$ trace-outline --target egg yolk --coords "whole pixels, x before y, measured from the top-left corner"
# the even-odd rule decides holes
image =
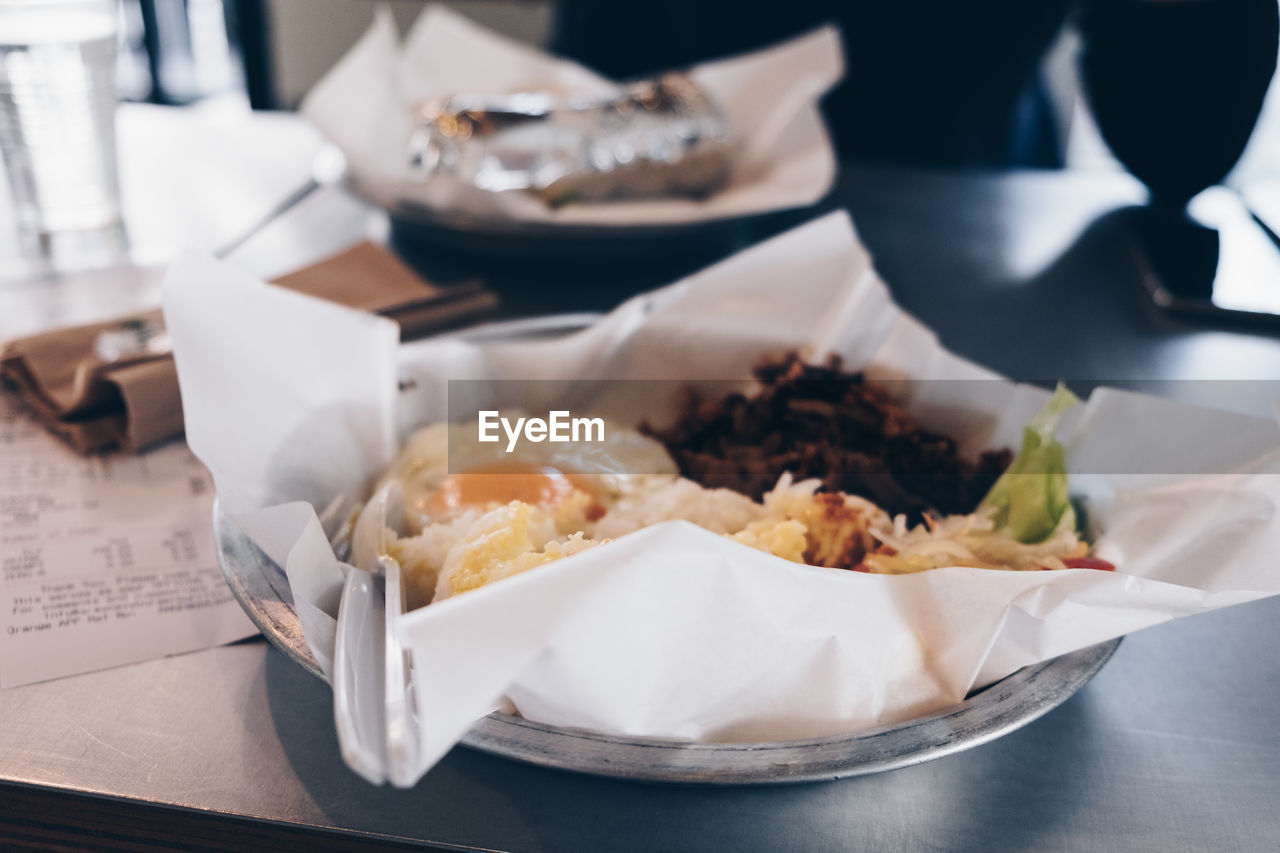
[[[496,503],[503,504],[518,500],[550,511],[578,489],[589,495],[593,500],[586,513],[589,520],[595,520],[604,515],[604,508],[599,503],[595,490],[585,477],[565,473],[554,467],[519,461],[493,463],[447,476],[437,490],[427,497],[423,507],[430,516],[448,516],[468,507],[481,507]]]

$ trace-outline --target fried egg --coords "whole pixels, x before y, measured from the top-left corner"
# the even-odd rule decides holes
[[[404,497],[404,539],[392,536],[386,551],[404,567],[412,606],[419,606],[580,550],[582,538],[618,503],[657,484],[677,480],[677,467],[662,445],[634,430],[606,422],[601,441],[572,443],[522,442],[509,454],[502,443],[478,443],[476,422],[462,425],[434,424],[413,434],[378,486],[397,481]]]
[[[523,442],[508,454],[503,444],[478,443],[476,422],[463,425],[435,424],[413,434],[379,485],[392,478],[401,482],[405,501],[407,531],[417,534],[430,524],[449,520],[471,509],[484,510],[516,500],[551,511],[580,493],[588,495],[591,501],[582,508],[588,517],[601,518],[615,502],[634,489],[639,475],[675,478],[678,468],[662,445],[636,431],[606,422],[602,441],[554,444]]]

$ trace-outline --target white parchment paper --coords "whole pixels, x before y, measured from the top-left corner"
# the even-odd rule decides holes
[[[1031,664],[1163,621],[1280,592],[1280,429],[1272,422],[1104,388],[1063,425],[1074,492],[1085,497],[1100,556],[1118,564],[1120,571],[1001,572],[952,567],[909,576],[878,576],[793,565],[680,521],[661,524],[519,576],[405,615],[391,614],[391,633],[411,654],[415,707],[407,763],[388,777],[408,785],[441,757],[476,719],[505,701],[530,719],[618,734],[717,740],[773,740],[848,732],[911,717],[958,702],[968,691]],[[249,534],[286,568],[308,638],[321,662],[333,660],[337,601],[344,575],[308,505],[324,507],[339,493],[359,496],[408,430],[445,417],[445,380],[452,378],[743,378],[762,354],[797,348],[818,359],[831,352],[880,376],[989,381],[920,383],[910,405],[926,422],[952,431],[969,449],[1018,443],[1021,426],[1048,396],[1040,389],[1008,382],[944,350],[929,330],[895,306],[844,213],[832,213],[671,286],[633,299],[582,333],[555,340],[480,343],[449,337],[398,347],[393,324],[263,284],[215,262],[189,257],[170,270],[164,310],[174,341],[191,445],[213,472],[219,494]],[[637,415],[659,415],[671,400],[629,400]],[[397,393],[397,379],[414,379],[412,391]]]
[[[725,112],[740,143],[729,185],[704,200],[656,199],[570,205],[553,210],[536,198],[519,192],[491,193],[437,175],[425,183],[408,174],[407,146],[412,110],[421,100],[464,93],[504,93],[550,89],[595,94],[612,93],[616,84],[573,62],[554,57],[491,32],[444,7],[428,6],[401,44],[391,17],[381,9],[369,31],[307,95],[301,112],[344,152],[356,186],[385,207],[405,200],[443,211],[503,220],[620,226],[708,221],[809,205],[827,193],[835,176],[835,158],[817,103],[844,73],[839,33],[830,25],[773,48],[693,67],[689,75]]]

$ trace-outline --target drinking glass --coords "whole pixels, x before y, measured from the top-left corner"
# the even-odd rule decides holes
[[[5,165],[19,231],[45,236],[119,226],[120,214],[115,138],[115,83],[117,8],[115,0],[0,0],[0,149]]]

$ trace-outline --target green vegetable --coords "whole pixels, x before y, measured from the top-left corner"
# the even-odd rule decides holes
[[[1063,447],[1053,436],[1063,412],[1080,402],[1078,398],[1060,383],[1053,396],[1042,410],[1025,426],[1021,450],[980,504],[979,510],[992,510],[996,530],[1007,533],[1019,541],[1030,544],[1045,541],[1064,525],[1075,526],[1075,514],[1069,499]]]

